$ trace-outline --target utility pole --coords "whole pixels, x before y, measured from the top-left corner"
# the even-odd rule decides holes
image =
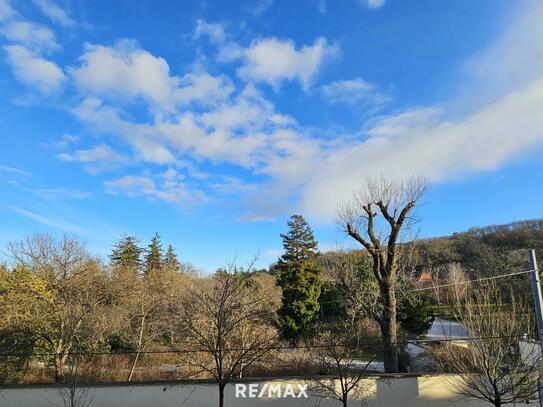
[[[543,300],[538,267],[535,252],[535,250],[531,249],[528,251],[531,276],[531,280],[533,292],[536,318],[537,322],[538,338],[541,349],[541,356],[543,356]],[[538,384],[539,399],[540,407],[543,407],[543,390],[540,383],[541,377],[540,378]]]

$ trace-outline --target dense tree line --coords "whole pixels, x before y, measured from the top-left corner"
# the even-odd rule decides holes
[[[343,376],[345,363],[351,363],[360,352],[370,357],[382,358],[382,347],[371,348],[379,334],[379,319],[383,314],[382,291],[374,272],[374,259],[368,250],[336,251],[321,253],[310,226],[302,215],[292,215],[282,236],[284,253],[268,273],[257,272],[252,266],[244,269],[231,265],[211,275],[199,275],[191,265],[180,261],[171,245],[165,249],[157,233],[145,247],[134,236],[122,236],[114,246],[106,262],[90,254],[83,244],[73,238],[56,239],[48,235],[38,234],[8,245],[9,262],[0,267],[0,351],[2,359],[0,380],[19,382],[37,361],[50,368],[56,381],[62,381],[73,365],[72,354],[101,352],[112,355],[129,352],[130,363],[124,371],[124,380],[134,380],[144,351],[154,349],[199,349],[183,360],[184,369],[180,377],[214,377],[222,393],[226,384],[255,364],[268,363],[268,353],[259,351],[281,342],[338,343],[345,340],[348,347],[324,347],[314,359],[324,361],[336,360],[336,365],[326,365],[323,369]],[[449,301],[445,291],[438,300],[423,293],[411,293],[422,270],[438,270],[437,276],[444,282],[466,279],[472,275],[493,275],[525,267],[525,248],[543,249],[543,233],[540,221],[527,221],[501,227],[495,226],[439,238],[398,244],[395,290],[397,305],[395,319],[398,329],[397,342],[423,335],[432,323],[434,303]],[[452,303],[466,295],[466,287],[457,286]],[[205,347],[218,342],[222,347]]]

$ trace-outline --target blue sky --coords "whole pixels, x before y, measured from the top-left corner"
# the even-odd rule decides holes
[[[433,185],[421,209],[420,236],[438,236],[476,226],[541,216],[543,127],[543,4],[539,1],[329,0],[166,1],[120,0],[0,0],[0,245],[38,231],[79,236],[95,252],[104,257],[122,233],[137,235],[145,245],[155,232],[174,245],[181,259],[209,272],[235,257],[242,263],[259,253],[259,264],[266,267],[281,251],[280,236],[290,213],[302,213],[309,220],[323,249],[351,246],[351,242],[337,231],[331,218],[334,207],[362,185],[364,177],[376,173],[396,178],[425,173]]]

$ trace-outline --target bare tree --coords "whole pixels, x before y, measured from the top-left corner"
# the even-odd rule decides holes
[[[444,290],[445,301],[450,304],[457,303],[463,300],[467,294],[470,286],[467,283],[468,279],[466,273],[462,270],[462,266],[458,263],[450,263],[445,266],[443,274],[443,283],[439,282],[437,283],[448,286],[442,289],[436,287],[436,291]]]
[[[224,390],[227,384],[249,366],[266,358],[277,339],[277,331],[273,326],[274,314],[281,303],[268,290],[264,291],[253,285],[259,283],[249,275],[239,272],[233,266],[226,270],[219,270],[207,286],[193,286],[178,310],[178,334],[177,346],[190,353],[181,353],[182,361],[191,368],[191,375],[210,377],[216,381],[219,391],[219,406],[224,406]]]
[[[369,253],[373,261],[373,273],[379,286],[379,295],[378,302],[381,309],[379,315],[375,316],[380,327],[384,350],[384,363],[386,372],[398,372],[396,308],[396,287],[401,237],[401,232],[409,229],[415,220],[413,213],[414,208],[428,189],[428,181],[423,177],[414,177],[404,180],[391,180],[382,176],[377,178],[368,178],[363,189],[353,194],[353,198],[348,202],[338,207],[335,214],[337,222],[342,230],[362,245]]]
[[[367,354],[361,356],[362,349],[371,350],[368,346],[361,345],[360,338],[362,334],[357,324],[352,324],[350,320],[345,320],[338,324],[334,329],[327,331],[320,335],[318,345],[314,351],[315,358],[323,374],[328,376],[315,379],[310,389],[318,400],[331,398],[337,400],[347,407],[349,399],[356,398],[363,401],[370,386],[365,380],[370,372],[369,369],[372,362],[375,358],[375,354]],[[365,360],[360,359],[365,356]]]
[[[162,288],[161,280],[163,276],[161,270],[152,270],[142,276],[135,275],[128,270],[119,269],[114,280],[119,290],[119,296],[117,304],[113,311],[116,315],[114,317],[117,321],[117,328],[129,342],[134,351],[134,356],[127,377],[127,382],[132,380],[142,352],[146,350],[163,332],[163,327],[165,318],[163,305],[165,298]]]
[[[94,331],[92,327],[93,315],[110,298],[107,278],[100,262],[90,256],[82,244],[75,239],[66,236],[59,240],[45,234],[36,234],[22,241],[8,244],[8,251],[14,263],[16,278],[8,291],[9,298],[4,309],[6,322],[35,337],[44,351],[54,355],[53,364],[55,371],[55,381],[59,381],[63,373],[66,361],[77,340],[89,344],[94,342]]]
[[[466,297],[452,305],[452,314],[466,329],[468,333],[467,348],[459,346],[458,342],[447,342],[435,351],[436,366],[439,372],[455,374],[446,376],[459,393],[471,398],[483,400],[497,407],[505,404],[526,402],[535,398],[537,393],[538,367],[541,361],[540,356],[521,352],[519,341],[522,335],[531,331],[533,316],[526,304],[517,298],[499,288],[494,279],[476,288],[471,287]],[[508,298],[507,303],[503,298]]]

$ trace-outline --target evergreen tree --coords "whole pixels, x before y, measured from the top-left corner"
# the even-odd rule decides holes
[[[130,267],[136,270],[140,268],[141,264],[141,256],[143,249],[138,245],[139,241],[136,237],[125,235],[124,234],[115,246],[114,246],[110,255],[110,261],[112,265],[119,267]]]
[[[278,283],[283,291],[283,299],[282,306],[279,312],[279,319],[283,337],[295,341],[308,333],[309,326],[318,318],[320,308],[319,299],[321,291],[321,272],[315,261],[317,253],[317,245],[310,227],[301,215],[293,215],[288,222],[289,232],[281,235],[285,252],[281,257],[276,267],[278,276]]]
[[[179,272],[181,267],[180,266],[180,262],[178,261],[177,256],[172,245],[168,245],[168,246],[164,260],[164,266],[166,270],[175,272]]]
[[[163,265],[163,257],[162,246],[159,234],[157,232],[152,239],[146,251],[145,260],[145,272],[148,273],[154,270],[161,270]]]
[[[430,296],[425,293],[415,293],[401,298],[398,304],[397,322],[398,321],[402,329],[409,334],[416,336],[421,336],[426,334],[431,327],[434,320],[433,305]]]

